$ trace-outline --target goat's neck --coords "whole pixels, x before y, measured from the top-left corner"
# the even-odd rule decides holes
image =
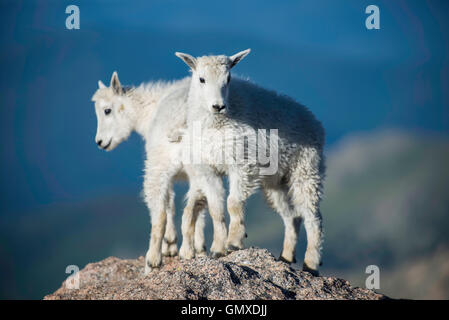
[[[145,139],[146,135],[149,131],[151,124],[153,118],[156,113],[157,103],[156,95],[151,93],[151,89],[146,88],[141,86],[128,89],[125,93],[128,99],[128,107],[127,114],[130,120],[134,130]]]

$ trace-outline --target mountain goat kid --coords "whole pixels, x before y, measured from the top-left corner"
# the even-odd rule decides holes
[[[218,172],[223,172],[229,176],[229,195],[227,199],[227,205],[230,217],[230,224],[226,246],[229,251],[242,248],[242,241],[245,236],[244,215],[243,205],[246,200],[258,187],[262,188],[270,206],[281,215],[285,228],[283,249],[280,259],[289,263],[294,262],[299,228],[303,219],[307,235],[307,248],[304,260],[303,269],[317,275],[321,261],[322,237],[322,219],[319,207],[325,170],[323,154],[324,138],[324,130],[321,124],[307,108],[290,98],[262,88],[246,80],[231,77],[230,70],[250,52],[249,48],[230,57],[224,55],[196,57],[183,53],[175,53],[191,68],[191,80],[187,100],[187,133],[185,139],[192,135],[192,131],[201,132],[201,163],[210,165]],[[277,171],[264,174],[264,167],[256,157],[263,156],[254,143],[254,132],[258,132],[257,144],[265,144],[268,139],[270,145],[276,146],[270,152],[270,161],[278,161]],[[245,161],[236,161],[235,149],[245,149],[242,153]],[[268,135],[259,129],[278,129],[278,136]],[[196,167],[208,170],[206,165]],[[223,161],[223,154],[228,155]]]
[[[97,131],[95,140],[99,148],[108,151],[112,150],[123,141],[134,131],[141,135],[145,141],[146,154],[144,184],[144,199],[150,210],[152,226],[149,248],[145,261],[145,274],[155,267],[159,267],[162,261],[162,255],[173,256],[177,254],[176,233],[174,218],[175,214],[173,184],[175,179],[189,179],[189,200],[183,214],[196,221],[196,226],[191,226],[194,230],[194,246],[196,255],[205,255],[204,234],[204,209],[207,201],[214,228],[214,237],[211,249],[212,256],[224,256],[227,231],[224,218],[224,190],[221,178],[205,169],[199,174],[193,174],[191,179],[188,168],[183,167],[181,159],[183,143],[173,138],[172,133],[182,129],[186,122],[186,110],[181,104],[185,101],[190,85],[190,78],[169,82],[157,82],[135,87],[126,88],[121,85],[116,72],[113,72],[109,88],[99,81],[99,87],[91,99],[95,102],[97,121]],[[185,250],[184,240],[180,253],[181,258],[193,258],[193,254]]]

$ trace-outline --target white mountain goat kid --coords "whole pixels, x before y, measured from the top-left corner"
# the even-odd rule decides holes
[[[95,109],[98,123],[95,141],[99,147],[107,151],[111,151],[134,131],[141,135],[146,143],[146,154],[144,184],[144,199],[150,210],[152,225],[150,243],[145,262],[145,273],[149,272],[151,268],[161,266],[162,254],[172,256],[177,254],[176,233],[174,218],[175,213],[173,185],[174,179],[186,179],[189,174],[182,165],[181,154],[183,143],[169,138],[186,124],[186,109],[183,105],[190,86],[190,78],[172,82],[158,82],[125,89],[120,83],[116,72],[113,72],[109,88],[99,81],[99,86],[92,99],[95,103]],[[211,249],[212,256],[220,256],[225,253],[226,229],[224,217],[224,191],[221,178],[205,168],[202,172],[205,176],[196,173],[190,179],[189,200],[184,211],[186,215],[197,221],[193,228],[194,245],[197,256],[205,254],[204,235],[204,219],[205,197],[214,225],[214,239]],[[193,254],[184,250],[187,246],[183,244],[180,254],[181,258],[193,258]]]
[[[262,187],[268,202],[282,217],[285,228],[284,243],[280,259],[290,263],[295,261],[295,254],[299,228],[303,219],[307,235],[307,249],[305,255],[303,269],[318,275],[318,267],[321,263],[322,235],[322,219],[319,207],[325,170],[323,154],[324,138],[324,130],[321,124],[308,109],[290,98],[262,88],[248,81],[236,78],[231,80],[230,70],[250,52],[249,48],[232,56],[205,56],[196,58],[185,53],[176,53],[190,68],[192,73],[187,102],[188,107],[187,124],[189,134],[183,139],[187,140],[194,128],[201,133],[201,163],[210,165],[218,172],[226,173],[229,177],[230,191],[227,201],[230,223],[227,244],[228,251],[243,248],[242,241],[245,236],[244,215],[243,205],[246,200],[258,187]],[[277,155],[270,155],[270,159],[278,162],[278,170],[267,175],[263,173],[264,166],[254,158],[258,149],[251,144],[243,142],[242,138],[258,131],[258,129],[278,129]],[[244,153],[247,161],[243,163],[228,161],[236,158],[235,154],[221,162],[223,154],[233,154],[235,146],[247,148]],[[266,134],[258,135],[258,144],[262,143],[268,138]],[[276,137],[270,136],[270,146]],[[196,166],[208,170],[207,165]],[[191,227],[195,222],[190,222]]]

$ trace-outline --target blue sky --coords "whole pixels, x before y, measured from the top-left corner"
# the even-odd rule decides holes
[[[1,59],[0,130],[3,142],[0,148],[0,209],[2,215],[13,214],[53,203],[81,201],[118,194],[137,194],[142,187],[143,144],[136,135],[112,153],[99,152],[94,143],[96,121],[91,97],[100,78],[106,83],[116,69],[123,84],[138,84],[143,81],[179,78],[188,74],[186,68],[173,54],[176,50],[198,55],[213,53],[231,54],[250,47],[253,52],[236,68],[235,73],[248,76],[260,84],[287,94],[308,106],[325,125],[329,147],[350,132],[374,130],[387,127],[397,127],[415,131],[447,132],[449,128],[449,43],[447,15],[449,4],[443,1],[232,1],[221,2],[202,1],[3,1],[1,5],[0,54]],[[78,5],[81,12],[81,30],[65,30],[65,7],[70,4]],[[365,7],[376,3],[380,9],[381,30],[366,30],[365,25]]]

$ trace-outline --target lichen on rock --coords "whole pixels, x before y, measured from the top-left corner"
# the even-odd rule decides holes
[[[366,289],[352,287],[346,280],[330,277],[315,277],[308,273],[294,269],[285,263],[277,260],[266,249],[250,248],[234,252],[217,260],[206,257],[201,257],[184,261],[177,258],[164,258],[164,263],[160,269],[155,269],[145,277],[143,273],[144,265],[144,258],[132,259],[127,260],[111,257],[96,263],[91,263],[79,272],[80,285],[78,289],[69,289],[65,281],[60,289],[53,293],[44,297],[44,299],[158,299],[170,300],[203,299],[251,300],[256,299],[290,300],[315,299],[352,299],[375,300],[384,299],[388,297]]]

